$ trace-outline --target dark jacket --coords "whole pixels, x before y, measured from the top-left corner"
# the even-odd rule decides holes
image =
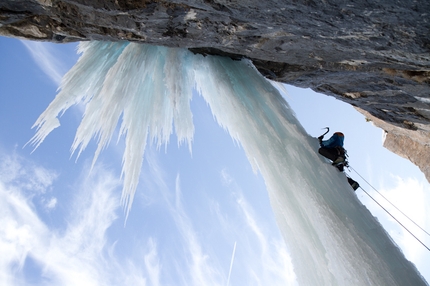
[[[320,142],[321,147],[330,148],[343,147],[344,137],[343,133],[339,132],[335,132],[332,137],[327,140],[324,140]]]

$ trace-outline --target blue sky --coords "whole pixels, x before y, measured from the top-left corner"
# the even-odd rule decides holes
[[[95,147],[94,141],[78,159],[70,154],[70,148],[84,108],[79,105],[63,114],[60,127],[54,130],[34,153],[32,146],[23,147],[36,132],[31,127],[55,96],[61,76],[77,61],[76,44],[62,45],[20,41],[15,39],[1,38],[2,64],[0,69],[1,103],[0,181],[1,211],[0,247],[5,255],[0,260],[0,278],[4,285],[41,284],[87,285],[108,284],[173,285],[203,285],[207,284],[238,285],[294,285],[294,276],[286,247],[276,225],[262,178],[254,173],[242,150],[216,122],[203,99],[197,95],[193,97],[192,106],[196,128],[191,155],[186,145],[178,148],[174,135],[166,149],[151,147],[146,153],[139,187],[127,222],[119,200],[121,190],[120,169],[124,143],[112,144],[103,152],[94,169],[90,173],[90,166]],[[351,107],[324,95],[317,95],[313,92],[288,86],[287,100],[310,135],[318,137],[328,125],[332,131],[342,131],[346,137],[345,142],[352,166],[376,188],[424,228],[430,230],[430,218],[428,214],[430,187],[418,168],[406,160],[397,156],[382,148],[382,133]],[[430,273],[425,271],[425,265],[430,263],[430,253],[406,233],[359,189],[356,194],[380,221],[425,277],[430,281]],[[377,198],[371,187],[351,173],[364,188]],[[429,245],[430,239],[415,229],[414,233]]]

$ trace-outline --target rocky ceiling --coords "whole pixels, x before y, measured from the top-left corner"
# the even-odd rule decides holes
[[[318,92],[333,96],[354,106],[370,120],[387,132],[384,146],[418,165],[430,181],[430,1],[358,0],[354,1],[312,0],[267,0],[263,1],[249,0],[187,0],[168,1],[156,0],[6,0],[0,2],[0,35],[40,41],[63,42],[94,40],[142,42],[157,45],[187,48],[196,53],[222,55],[238,59],[243,58],[251,59],[260,72],[267,78],[297,86],[311,88]]]

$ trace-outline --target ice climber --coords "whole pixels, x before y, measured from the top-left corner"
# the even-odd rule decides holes
[[[346,157],[345,154],[345,150],[343,147],[344,138],[344,134],[340,132],[336,132],[327,140],[322,140],[323,136],[318,137],[321,148],[318,151],[321,155],[333,161],[332,165],[336,166],[341,172],[343,169]]]
[[[344,134],[340,132],[336,132],[327,140],[323,140],[324,135],[318,137],[319,142],[321,147],[318,151],[321,155],[331,160],[332,161],[332,165],[339,169],[342,172],[347,163],[346,160],[346,152],[343,146],[344,138]],[[348,177],[348,182],[352,187],[355,191],[359,187],[358,183],[352,179]]]

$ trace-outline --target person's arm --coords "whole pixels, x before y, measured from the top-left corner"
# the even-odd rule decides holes
[[[321,141],[320,145],[323,147],[327,147],[329,148],[333,146],[331,146],[335,141],[335,139],[333,135],[332,137],[327,140],[325,140]]]

